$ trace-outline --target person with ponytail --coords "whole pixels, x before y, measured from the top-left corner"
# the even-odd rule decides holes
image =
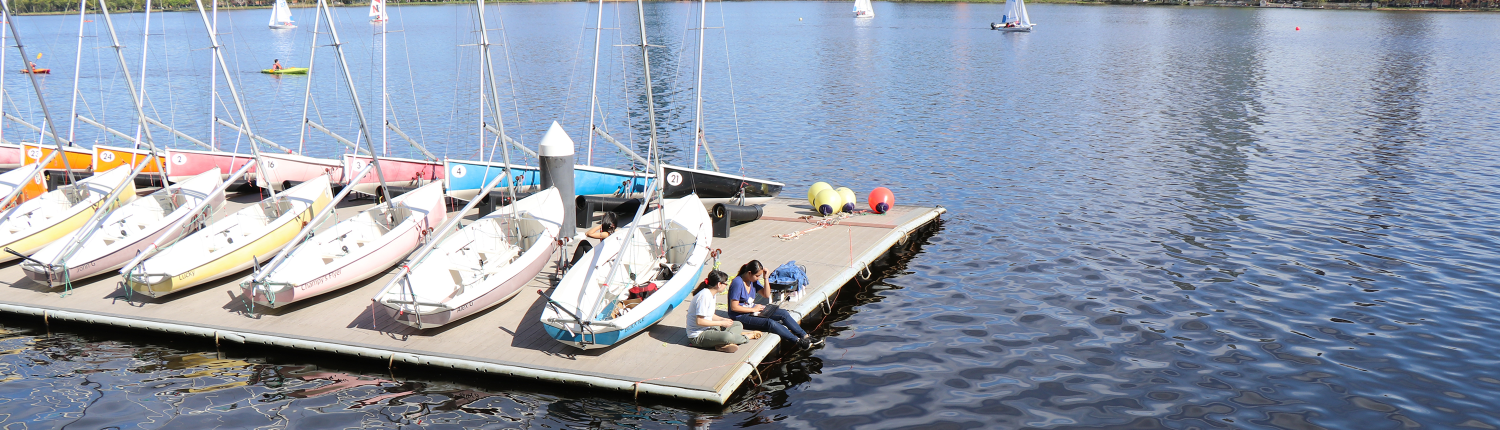
[[[749,339],[743,335],[743,323],[715,315],[716,301],[715,297],[729,287],[727,282],[728,275],[718,270],[712,270],[704,281],[695,288],[687,317],[687,327],[689,342],[694,347],[717,350],[723,352],[736,352],[739,344],[747,343]]]
[[[772,332],[778,335],[786,345],[794,344],[803,349],[809,348],[818,344],[800,326],[798,322],[785,310],[779,308],[766,313],[766,305],[755,305],[755,297],[757,293],[769,299],[771,295],[770,287],[760,282],[769,273],[758,260],[751,260],[741,267],[729,288],[729,314],[732,319],[743,324],[746,329]]]

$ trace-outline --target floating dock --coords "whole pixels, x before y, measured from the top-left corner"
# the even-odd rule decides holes
[[[254,313],[247,312],[237,286],[249,271],[156,300],[138,294],[127,300],[118,275],[104,275],[76,282],[66,295],[61,287],[51,289],[26,279],[18,261],[0,264],[0,284],[8,287],[0,298],[0,312],[10,319],[25,318],[35,322],[62,321],[200,336],[223,342],[255,344],[346,354],[387,361],[458,369],[579,386],[724,404],[766,357],[776,352],[778,339],[770,333],[730,354],[688,346],[685,328],[687,306],[679,306],[656,325],[617,346],[584,352],[548,338],[538,320],[544,304],[536,292],[550,290],[555,269],[552,264],[511,300],[473,317],[444,327],[419,331],[396,322],[372,308],[372,298],[389,280],[394,268],[381,277],[280,309],[257,307]],[[713,238],[712,247],[722,250],[720,269],[732,275],[743,262],[756,259],[772,269],[791,259],[806,267],[811,283],[798,301],[781,304],[800,320],[816,313],[828,298],[857,277],[868,276],[868,266],[945,212],[945,208],[897,206],[885,214],[855,215],[820,228],[806,200],[777,199],[765,206],[762,219],[733,227],[728,238]],[[261,198],[255,193],[234,196],[219,214],[229,214]],[[345,203],[337,210],[341,219],[371,206]],[[776,236],[804,232],[793,240]],[[720,295],[721,311],[727,297]]]

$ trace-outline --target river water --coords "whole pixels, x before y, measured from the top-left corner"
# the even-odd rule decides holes
[[[1057,5],[1031,5],[1034,34],[1000,34],[986,28],[1001,15],[1001,4],[876,4],[877,18],[855,21],[846,2],[736,2],[710,5],[705,39],[704,128],[721,168],[785,182],[794,197],[820,179],[861,191],[889,186],[901,204],[946,206],[951,212],[872,281],[843,292],[838,309],[812,329],[827,345],[765,366],[765,383],[742,391],[723,409],[633,401],[618,396],[417,369],[399,369],[289,351],[217,350],[201,341],[77,329],[53,333],[7,316],[0,352],[0,424],[6,428],[395,427],[664,428],[705,425],[714,428],[1500,428],[1500,375],[1491,341],[1500,332],[1496,193],[1500,132],[1500,14]],[[386,29],[391,114],[406,132],[439,156],[479,157],[479,63],[472,10],[455,6],[396,7]],[[533,145],[552,120],[566,126],[586,159],[594,6],[570,4],[509,4],[490,10],[499,94],[508,134]],[[309,63],[311,12],[297,8],[298,31],[268,32],[265,9],[222,13],[220,33],[255,129],[285,146],[296,146],[307,78],[259,75],[273,58],[295,67]],[[202,139],[209,134],[209,43],[197,14],[154,14],[146,80],[152,115]],[[688,3],[649,3],[646,15],[664,159],[691,164],[697,14]],[[639,39],[633,4],[607,5],[599,87],[601,120],[614,135],[643,150],[647,142],[638,50]],[[132,134],[132,107],[98,18],[86,30],[79,111]],[[54,118],[66,129],[77,17],[18,17],[28,49],[55,72],[42,78]],[[335,12],[356,87],[372,125],[380,115],[379,36],[358,7]],[[312,117],[345,137],[358,136],[357,120],[330,48],[314,60]],[[41,115],[24,75],[8,72],[6,110],[36,121]],[[139,67],[142,13],[114,16],[130,67]],[[308,135],[303,151],[330,156],[343,150],[325,135]],[[621,153],[595,142],[594,164],[623,167]],[[77,141],[119,145],[125,142],[79,125]],[[388,153],[412,157],[411,146],[389,135]],[[214,111],[237,122],[233,101],[224,98]],[[35,139],[8,123],[6,139]],[[233,148],[236,137],[219,129],[219,146]]]

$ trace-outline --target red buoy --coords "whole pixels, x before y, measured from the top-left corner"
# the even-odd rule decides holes
[[[879,187],[872,190],[867,200],[872,211],[878,214],[882,214],[890,210],[894,205],[895,201],[893,193],[888,189],[884,187]]]

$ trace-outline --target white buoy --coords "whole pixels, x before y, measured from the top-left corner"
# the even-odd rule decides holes
[[[561,200],[570,206],[575,200],[574,167],[575,155],[574,142],[555,120],[541,140],[539,151],[541,190],[551,187],[557,188]],[[564,210],[564,218],[559,237],[573,237],[576,233],[575,210]]]

